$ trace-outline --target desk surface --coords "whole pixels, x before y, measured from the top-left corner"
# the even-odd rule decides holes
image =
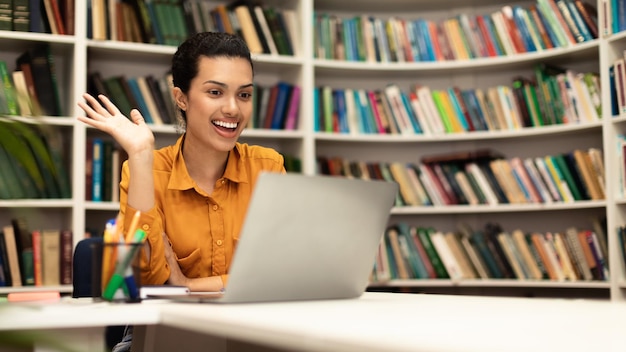
[[[506,298],[409,294],[366,293],[358,300],[253,304],[223,306],[163,305],[163,321],[165,325],[203,332],[210,332],[234,338],[281,347],[320,351],[504,351],[626,351],[626,305],[604,301]]]
[[[110,325],[123,325],[128,324],[151,325],[160,323],[161,312],[150,303],[144,304],[130,304],[112,303],[103,301],[95,302],[90,298],[83,298],[75,299],[67,297],[56,303],[0,303],[0,331],[19,330],[54,329],[84,327],[102,327]]]
[[[103,303],[83,304],[60,303],[42,307],[0,307],[0,330],[53,329],[118,324],[160,325],[287,349],[314,351],[520,351],[626,351],[626,305],[604,301],[522,298],[506,298],[411,294],[365,293],[361,298],[352,300],[223,305],[216,304],[178,303],[152,301],[128,305]]]

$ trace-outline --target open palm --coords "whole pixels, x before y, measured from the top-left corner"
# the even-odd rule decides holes
[[[130,119],[123,115],[115,105],[105,95],[98,95],[99,100],[88,94],[83,95],[86,102],[78,102],[79,107],[84,110],[87,116],[79,116],[78,120],[107,133],[112,136],[129,155],[137,152],[154,149],[154,136],[141,114],[138,110],[134,109],[130,112]]]

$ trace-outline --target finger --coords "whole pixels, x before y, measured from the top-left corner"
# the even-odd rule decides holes
[[[85,105],[88,105],[91,109],[91,110],[101,114],[107,113],[106,109],[100,104],[100,102],[91,95],[87,93],[86,93],[82,95],[84,96],[83,97],[88,104]]]
[[[89,104],[82,102],[78,102],[78,104],[77,104],[89,117],[93,118],[100,117],[101,119],[101,115],[94,110]]]
[[[98,97],[103,104],[111,115],[116,115],[121,114],[121,113],[117,107],[105,96],[101,94]]]
[[[145,120],[142,115],[137,109],[133,109],[130,113],[131,120],[136,124],[138,125],[145,124]]]
[[[77,119],[82,122],[87,124],[93,127],[100,129],[104,128],[104,122],[105,118],[100,114],[94,111],[90,106],[83,102],[78,102],[78,106],[85,111],[87,116],[78,116]]]
[[[162,238],[165,245],[167,247],[171,248],[172,246],[170,241],[166,233],[164,232],[162,232]]]

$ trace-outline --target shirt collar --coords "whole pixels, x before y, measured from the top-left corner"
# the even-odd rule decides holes
[[[194,186],[194,182],[189,174],[185,164],[182,149],[185,137],[184,133],[177,141],[172,150],[172,157],[173,161],[171,174],[168,186],[168,189],[183,190],[192,189]],[[223,177],[235,183],[249,183],[249,176],[245,167],[243,167],[241,154],[240,143],[236,143],[235,147],[230,151]]]

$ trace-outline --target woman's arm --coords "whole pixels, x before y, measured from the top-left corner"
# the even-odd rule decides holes
[[[86,115],[77,117],[78,120],[107,133],[112,136],[128,155],[128,176],[123,175],[123,179],[127,177],[126,194],[124,194],[124,186],[120,191],[121,201],[128,206],[120,209],[123,216],[128,215],[125,211],[129,207],[147,214],[155,205],[153,166],[154,136],[144,119],[138,110],[134,109],[130,112],[130,119],[123,115],[119,110],[105,95],[98,95],[99,101],[87,93],[82,96],[86,102],[78,102],[79,107],[85,111]],[[149,245],[145,247],[148,268],[150,264],[151,251],[159,252],[160,245],[156,242],[156,248],[152,248],[152,242],[148,241]]]
[[[82,95],[87,102],[78,102],[79,107],[84,110],[87,116],[79,116],[78,120],[109,134],[114,138],[127,153],[130,173],[128,192],[128,204],[134,208],[143,212],[150,210],[155,205],[154,192],[154,181],[152,171],[154,143],[154,136],[141,114],[138,110],[134,109],[130,112],[130,119],[123,115],[115,105],[104,95],[98,95],[99,101],[89,94]]]
[[[216,276],[197,278],[187,278],[182,272],[177,261],[177,257],[172,248],[169,240],[166,234],[164,232],[162,235],[165,249],[165,256],[170,269],[170,275],[167,283],[173,285],[179,285],[188,287],[192,291],[208,291],[215,292],[220,291],[225,287],[221,276]]]

